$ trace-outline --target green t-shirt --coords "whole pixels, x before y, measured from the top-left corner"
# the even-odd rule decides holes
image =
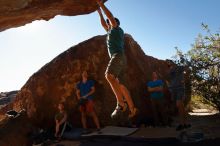
[[[65,114],[65,112],[60,112],[56,114],[55,117],[56,120],[60,121],[64,118]]]
[[[112,28],[108,31],[107,36],[107,43],[108,51],[110,58],[113,54],[118,53],[124,53],[124,31],[119,27],[115,27],[117,28]]]

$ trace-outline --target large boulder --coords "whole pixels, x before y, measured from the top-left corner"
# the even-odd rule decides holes
[[[96,108],[101,124],[103,125],[116,124],[111,120],[110,115],[116,105],[116,99],[111,89],[104,76],[104,73],[109,60],[105,41],[107,36],[96,36],[73,47],[67,50],[45,65],[37,72],[33,74],[17,95],[13,108],[18,111],[23,108],[26,109],[28,116],[35,125],[42,127],[47,127],[53,122],[57,104],[61,101],[65,101],[70,120],[73,124],[79,126],[80,125],[80,117],[77,105],[76,91],[75,87],[77,83],[81,78],[81,74],[83,70],[88,70],[90,77],[96,81],[96,89],[95,98]],[[141,116],[151,115],[151,107],[146,92],[146,82],[150,80],[153,71],[157,71],[161,78],[164,78],[168,69],[165,61],[159,60],[145,55],[141,48],[137,43],[130,35],[125,35],[125,47],[128,65],[125,75],[127,86],[135,103],[139,109]]]
[[[90,13],[96,10],[97,9],[97,5],[95,1],[96,0],[0,0],[0,32],[7,29],[24,25],[31,22],[35,20],[48,20],[58,15],[72,16],[86,14]]]

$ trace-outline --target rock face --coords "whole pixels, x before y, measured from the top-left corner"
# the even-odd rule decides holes
[[[75,87],[77,83],[81,78],[81,74],[83,70],[88,70],[90,77],[96,81],[96,89],[95,98],[96,108],[101,124],[104,125],[115,124],[110,118],[110,115],[116,104],[116,100],[107,82],[104,77],[104,73],[109,60],[105,41],[107,36],[97,36],[79,44],[69,49],[61,54],[44,66],[29,79],[18,94],[13,108],[19,111],[22,108],[26,109],[28,116],[35,125],[46,127],[53,122],[57,104],[61,101],[65,101],[69,115],[69,119],[74,125],[81,126],[80,121],[80,117],[77,105],[77,100],[75,92],[76,92]],[[140,110],[140,115],[144,116],[152,114],[149,102],[146,92],[146,82],[150,80],[151,78],[152,71],[158,71],[161,77],[163,78],[167,70],[167,66],[165,62],[146,55],[144,53],[137,43],[130,35],[125,35],[125,46],[128,65],[125,76],[127,82],[127,86],[135,103]]]
[[[57,15],[61,15],[72,16],[86,14],[90,13],[96,10],[97,6],[95,0],[0,0],[0,31],[1,31],[14,27],[22,26],[35,20],[48,20],[56,16]]]

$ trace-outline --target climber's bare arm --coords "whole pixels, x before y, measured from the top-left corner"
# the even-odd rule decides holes
[[[117,23],[113,15],[110,11],[104,4],[102,0],[96,0],[97,4],[98,4],[105,14],[107,18],[108,18],[112,27],[117,27]]]
[[[108,31],[108,26],[103,16],[100,8],[96,11],[99,13],[101,24],[106,31]]]

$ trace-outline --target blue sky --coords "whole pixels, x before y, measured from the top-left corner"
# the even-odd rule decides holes
[[[214,32],[220,31],[220,21],[219,12],[220,0],[109,0],[106,4],[113,14],[121,20],[121,26],[125,32],[131,34],[133,37],[140,45],[146,54],[161,59],[168,59],[176,53],[174,47],[177,46],[185,52],[189,50],[197,35],[204,32],[201,27],[202,22],[209,25],[210,29]],[[21,88],[32,74],[38,71],[42,66],[61,53],[70,47],[90,38],[97,35],[106,34],[100,24],[97,12],[91,14],[72,17],[61,16],[57,16],[49,21],[35,21],[32,23],[18,28],[14,28],[1,32],[0,33],[0,87],[0,92],[13,90]]]

